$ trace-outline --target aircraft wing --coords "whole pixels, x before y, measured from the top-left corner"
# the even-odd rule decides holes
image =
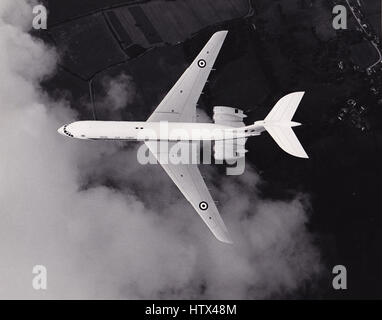
[[[183,74],[159,105],[147,121],[152,122],[166,121],[171,122],[195,122],[196,118],[196,106],[203,89],[228,32],[229,31],[221,31],[214,34],[193,62]]]
[[[145,141],[146,145],[152,153],[158,160],[163,168],[186,198],[191,204],[218,240],[227,243],[232,243],[232,242],[227,229],[204,181],[196,164],[167,164],[161,163],[159,153],[157,150],[157,142],[153,141]],[[170,150],[172,146],[176,144],[176,142],[169,142],[168,150]]]
[[[196,106],[203,89],[228,32],[226,31],[221,31],[214,34],[193,62],[183,74],[159,105],[147,121],[152,122],[166,121],[171,122],[196,122]],[[201,217],[218,240],[228,243],[232,243],[226,227],[213,200],[196,164],[174,164],[161,162],[160,154],[157,150],[157,142],[151,141],[145,141],[146,145],[159,162],[163,168]],[[175,142],[169,142],[168,150],[177,143]]]

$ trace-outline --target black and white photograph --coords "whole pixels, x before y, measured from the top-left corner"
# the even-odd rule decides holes
[[[239,301],[279,300],[382,300],[382,213],[380,200],[382,189],[382,6],[379,0],[0,0],[0,300],[102,300],[147,301],[140,309],[141,317],[147,319],[168,319],[234,316],[240,313]]]

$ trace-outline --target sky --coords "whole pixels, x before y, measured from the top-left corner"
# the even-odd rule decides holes
[[[48,81],[58,71],[59,52],[29,34],[32,17],[31,3],[23,0],[1,0],[0,5],[0,126],[1,130],[0,143],[0,299],[59,299],[259,299],[292,296],[308,283],[314,284],[322,271],[320,252],[314,244],[315,236],[307,228],[310,210],[308,194],[296,194],[294,200],[288,202],[263,200],[257,188],[261,181],[255,170],[248,164],[244,175],[236,177],[225,176],[213,167],[203,166],[202,170],[216,200],[223,218],[234,239],[234,246],[218,242],[160,167],[155,165],[142,166],[136,161],[137,144],[124,144],[111,142],[79,141],[60,136],[56,130],[64,124],[75,121],[78,115],[69,100],[54,98],[42,89],[41,82]],[[115,79],[105,79],[103,83],[106,94],[102,101],[114,110],[118,110],[138,97],[132,76],[122,74]],[[45,265],[48,273],[48,290],[35,291],[32,286],[32,270],[34,265]]]

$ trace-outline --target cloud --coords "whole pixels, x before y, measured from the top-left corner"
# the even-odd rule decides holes
[[[101,100],[101,105],[106,106],[114,111],[124,109],[128,103],[134,101],[136,98],[137,92],[132,77],[123,73],[114,78],[108,77],[104,78],[102,81],[103,88],[105,89],[106,93],[105,97]]]
[[[68,101],[54,101],[40,86],[40,82],[55,73],[56,55],[55,51],[27,33],[25,21],[29,21],[32,10],[25,1],[2,0],[0,4],[0,67],[2,82],[0,89],[0,147],[2,151],[0,161],[0,298],[64,299],[111,298],[127,299],[146,298],[257,298],[278,297],[294,292],[308,281],[314,281],[320,270],[319,252],[313,244],[314,239],[307,229],[308,217],[303,194],[291,202],[267,201],[260,198],[257,188],[259,177],[249,166],[245,175],[238,177],[223,177],[212,168],[203,168],[216,198],[220,201],[223,218],[234,235],[236,245],[230,246],[217,242],[160,167],[138,165],[135,153],[137,145],[122,147],[114,143],[78,141],[59,136],[56,131],[61,125],[75,120],[76,116]],[[35,291],[32,287],[32,267],[39,263],[48,268],[48,291]],[[126,98],[117,78],[116,85],[111,82],[107,96],[113,96],[117,106],[122,106]]]

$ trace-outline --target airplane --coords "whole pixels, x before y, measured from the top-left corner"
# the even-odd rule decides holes
[[[245,142],[247,138],[260,135],[264,131],[268,132],[282,150],[296,157],[308,158],[308,156],[291,128],[302,124],[291,121],[304,95],[304,92],[295,92],[287,95],[280,99],[264,120],[258,121],[247,127],[242,120],[246,117],[242,111],[236,108],[226,107],[214,107],[214,123],[202,123],[196,122],[196,106],[203,89],[227,35],[228,31],[219,31],[213,35],[192,63],[145,122],[123,121],[79,121],[67,124],[57,130],[60,134],[68,137],[87,140],[130,140],[143,141],[156,159],[203,220],[216,238],[225,243],[234,243],[223,221],[200,172],[197,164],[173,164],[162,161],[156,145],[158,141],[173,145],[179,143],[187,143],[191,140],[204,140],[215,141],[229,139],[231,143],[241,140],[225,134],[235,132],[236,136],[244,139],[244,143],[237,143],[235,155],[236,160],[245,156]],[[167,122],[168,130],[163,132],[160,128],[162,122]],[[174,131],[186,132],[174,138],[170,133]],[[200,129],[196,135],[190,132],[196,129]],[[220,153],[216,149],[215,156]]]

